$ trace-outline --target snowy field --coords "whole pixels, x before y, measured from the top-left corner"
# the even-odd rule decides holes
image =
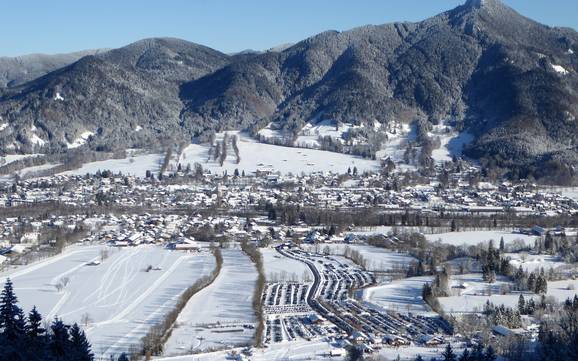
[[[386,235],[392,232],[393,228],[392,226],[374,226],[368,227],[358,226],[360,227],[355,227],[353,231],[351,232],[347,232],[350,233],[360,235],[377,235],[382,234]]]
[[[417,277],[398,280],[392,282],[388,284],[368,288],[363,291],[363,300],[386,310],[390,310],[402,313],[407,313],[434,314],[423,300],[421,296],[424,284],[432,282],[432,277]]]
[[[250,359],[254,361],[288,361],[293,360],[297,361],[310,360],[326,360],[330,359],[336,361],[341,361],[345,358],[337,357],[328,357],[330,351],[332,347],[328,342],[320,342],[296,341],[296,342],[273,344],[264,349],[253,349],[253,355]],[[157,361],[213,361],[232,360],[233,358],[229,355],[229,351],[219,351],[193,355],[153,358]]]
[[[42,154],[8,154],[0,157],[0,166],[3,166],[14,162],[23,159],[35,157],[42,156]]]
[[[210,273],[214,267],[214,258],[210,253],[192,254],[168,251],[156,246],[142,246],[124,249],[114,249],[103,246],[79,246],[72,248],[62,255],[51,258],[29,266],[9,271],[3,275],[11,278],[21,305],[27,313],[35,304],[46,319],[51,319],[58,316],[68,323],[77,322],[83,326],[97,356],[102,357],[127,351],[143,337],[150,327],[161,319],[165,312],[170,311],[181,292],[201,277]],[[88,262],[99,260],[103,249],[108,249],[109,256],[99,265],[88,266]],[[60,293],[55,285],[66,278],[70,280]],[[155,269],[146,272],[149,265]]]
[[[192,144],[185,148],[178,161],[185,168],[189,163],[192,167],[196,161],[205,168],[213,173],[220,174],[226,170],[231,175],[237,168],[240,172],[244,170],[247,175],[258,170],[270,170],[276,172],[297,174],[319,172],[332,172],[342,174],[348,171],[348,167],[357,167],[359,172],[368,171],[377,171],[380,166],[379,162],[354,156],[317,150],[286,147],[260,143],[243,134],[236,132],[227,132],[231,136],[237,134],[239,138],[238,145],[241,159],[239,164],[236,163],[236,158],[232,150],[228,150],[228,156],[221,168],[219,161],[212,160],[208,161],[209,144]],[[219,133],[218,138],[223,136]]]
[[[28,178],[32,178],[36,176],[41,175],[42,173],[60,165],[61,164],[51,164],[46,164],[24,168],[15,172],[14,174],[0,176],[0,182],[12,183],[13,179],[15,174],[24,179]]]
[[[551,192],[559,193],[563,196],[570,198],[576,201],[578,201],[578,187],[556,187],[552,188],[546,188],[546,191]]]
[[[177,326],[173,331],[165,346],[166,355],[181,355],[211,349],[229,347],[236,345],[251,344],[255,330],[242,327],[246,325],[252,325],[256,322],[252,306],[252,301],[255,284],[257,277],[257,272],[252,262],[240,249],[222,249],[224,263],[220,273],[213,283],[196,294],[188,303],[177,319]]]
[[[482,274],[476,274],[454,275],[451,279],[451,287],[462,286],[464,289],[456,288],[452,288],[453,296],[447,297],[440,297],[439,302],[446,313],[462,313],[479,312],[483,311],[484,306],[488,300],[497,305],[503,304],[509,307],[517,307],[519,297],[519,293],[505,294],[501,294],[512,284],[505,277],[499,276],[494,284],[489,284],[483,281]]]
[[[378,159],[390,157],[395,163],[399,163],[397,169],[406,170],[414,170],[416,167],[405,164],[401,164],[404,160],[405,145],[410,141],[415,141],[417,134],[415,125],[399,124],[399,128],[395,130],[395,133],[391,132],[387,132],[388,140],[382,148],[382,149],[376,153]]]
[[[415,258],[406,254],[393,252],[386,249],[376,247],[368,245],[348,244],[329,244],[327,245],[321,245],[321,252],[327,246],[330,248],[333,254],[343,254],[346,248],[348,247],[352,250],[358,251],[367,260],[367,265],[366,269],[370,271],[388,271],[406,269],[409,264],[414,261],[417,262]],[[314,250],[315,246],[304,246],[304,248],[310,251]]]
[[[460,294],[450,297],[439,298],[440,303],[445,311],[449,313],[462,313],[481,312],[488,300],[497,305],[503,304],[508,307],[517,308],[520,292],[515,292],[506,294],[502,294],[510,282],[505,278],[499,276],[497,281],[491,285],[483,281],[481,274],[469,274],[467,275],[452,276],[452,285],[462,284],[465,288],[459,291]],[[568,298],[572,298],[577,294],[578,280],[564,280],[562,281],[554,281],[548,282],[548,289],[546,295],[550,297],[554,297],[558,302],[562,302]],[[529,293],[523,293],[526,300],[532,297],[538,302],[541,296]],[[459,292],[455,288],[453,292]]]
[[[560,302],[564,302],[567,298],[571,298],[578,294],[578,280],[565,280],[561,281],[556,281],[548,282],[548,288],[547,295],[556,298]]]
[[[314,279],[310,269],[305,263],[283,256],[273,248],[264,248],[260,249],[263,259],[265,274],[268,281],[279,280],[297,280],[302,281],[306,273],[309,279]]]
[[[20,177],[24,178],[28,178],[40,175],[44,172],[56,167],[60,165],[61,164],[53,164],[47,163],[49,164],[44,164],[42,165],[24,168],[18,171],[17,173]]]
[[[494,240],[494,244],[497,248],[501,239],[503,236],[505,244],[511,243],[516,240],[522,240],[527,245],[533,245],[535,240],[538,237],[502,231],[465,231],[463,232],[455,232],[436,234],[426,234],[425,236],[427,240],[434,242],[440,240],[442,244],[447,244],[456,246],[460,246],[464,245],[468,246],[477,245],[481,243],[487,243],[491,240]]]
[[[99,171],[109,170],[114,173],[121,172],[126,175],[131,175],[140,177],[144,177],[148,169],[154,174],[158,174],[159,171],[164,158],[163,154],[140,154],[121,159],[113,159],[88,163],[77,169],[65,172],[62,174],[77,175],[84,175],[88,173],[93,174]]]
[[[267,349],[255,349],[250,359],[254,361],[300,361],[309,360],[316,361],[327,360],[340,361],[346,358],[337,356],[329,357],[329,351],[334,348],[327,342],[316,342],[298,341],[289,343],[275,344],[270,345]],[[379,351],[379,355],[384,357],[388,360],[396,360],[399,355],[399,360],[408,361],[414,361],[418,354],[428,361],[435,357],[439,358],[445,347],[446,346],[433,347],[403,346],[401,347],[386,347]],[[171,357],[164,357],[154,358],[155,361],[219,361],[227,359],[233,359],[224,351],[216,352],[185,356]],[[457,351],[461,350],[460,345],[455,345]]]
[[[453,130],[453,128],[447,125],[440,124],[440,125],[433,126],[433,130],[428,135],[431,137],[440,137],[441,147],[432,151],[432,157],[437,163],[451,162],[454,155],[461,157],[464,147],[468,144],[475,138],[472,135],[466,132],[459,133]]]
[[[510,264],[517,269],[521,265],[524,270],[529,272],[533,272],[541,269],[542,267],[546,270],[551,269],[555,269],[561,267],[567,266],[567,264],[559,257],[548,255],[537,255],[521,253],[507,253],[503,256],[511,258]]]

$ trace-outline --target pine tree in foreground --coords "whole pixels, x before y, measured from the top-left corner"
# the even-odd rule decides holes
[[[448,343],[448,344],[446,347],[446,348],[442,354],[443,358],[444,361],[456,361],[456,356],[451,346],[452,345]]]
[[[93,361],[94,357],[91,351],[91,347],[85,335],[84,331],[81,330],[79,326],[75,323],[70,329],[70,356],[79,361]]]
[[[0,296],[0,361],[93,361],[94,357],[89,343],[84,333],[77,324],[70,326],[66,325],[63,321],[57,318],[52,322],[49,332],[43,328],[43,322],[42,317],[35,307],[30,312],[27,318],[17,303],[17,298],[13,290],[13,283],[8,279]]]

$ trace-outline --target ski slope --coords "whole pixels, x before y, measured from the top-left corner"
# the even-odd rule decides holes
[[[165,313],[171,310],[181,292],[201,277],[210,273],[214,267],[214,258],[210,253],[192,254],[168,251],[158,246],[142,246],[124,249],[114,249],[103,246],[81,246],[62,254],[27,267],[12,270],[2,276],[11,278],[22,307],[27,313],[35,304],[46,319],[50,320],[57,316],[69,323],[77,322],[83,326],[97,356],[104,357],[130,350],[146,333],[151,325],[159,321]],[[90,262],[100,260],[102,249],[108,249],[109,256],[99,265],[86,265]],[[54,286],[65,277],[69,279],[68,285],[60,292]],[[150,265],[156,269],[147,272],[146,268]],[[87,317],[90,322],[83,322]]]

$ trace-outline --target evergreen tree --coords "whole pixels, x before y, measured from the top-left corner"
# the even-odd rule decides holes
[[[535,290],[536,278],[534,274],[535,273],[531,273],[529,277],[528,278],[527,284],[528,290],[534,292]]]
[[[466,347],[463,352],[459,359],[459,361],[470,361],[471,359],[470,353],[468,349]]]
[[[526,312],[526,303],[524,298],[522,294],[521,293],[519,298],[518,305],[518,310],[520,313],[521,314],[525,314]]]
[[[7,279],[3,290],[0,297],[0,328],[3,328],[2,336],[6,341],[12,342],[18,339],[23,334],[24,330],[21,329],[23,320],[17,320],[23,314],[17,304],[17,298],[13,290],[13,285],[10,279]]]
[[[13,290],[13,285],[10,279],[7,279],[0,297],[0,328],[2,331],[0,334],[0,361],[16,361],[25,359],[25,342],[24,338],[25,318],[23,313],[17,304],[17,298]]]
[[[28,323],[26,327],[26,334],[29,339],[35,339],[44,336],[46,330],[42,326],[42,317],[35,307],[30,311],[28,318]]]
[[[490,345],[487,349],[484,355],[483,361],[495,361],[497,358],[497,356],[492,346]]]
[[[91,351],[89,342],[87,340],[84,331],[81,330],[79,326],[75,323],[70,329],[70,350],[67,354],[71,359],[79,361],[93,361],[94,357]]]
[[[418,355],[415,360],[416,361],[424,361],[424,360],[421,355]]]
[[[528,315],[532,315],[536,309],[536,307],[535,302],[533,298],[529,298],[531,299],[527,302],[527,313]]]
[[[128,356],[124,353],[122,354],[121,354],[117,361],[129,361],[129,360]]]
[[[46,350],[46,330],[42,326],[42,317],[35,307],[33,307],[28,316],[28,321],[26,325],[25,331],[26,335],[26,343],[27,357],[31,360],[39,360],[41,359],[40,355],[44,354]]]
[[[442,354],[442,356],[445,358],[442,360],[447,361],[456,361],[456,356],[451,346],[452,345],[448,343],[448,344],[445,350]]]
[[[90,350],[90,345],[83,331],[76,324],[70,328],[59,319],[55,319],[50,328],[51,332],[47,333],[42,326],[42,317],[34,306],[26,318],[23,311],[17,304],[17,299],[14,293],[12,281],[6,280],[0,299],[0,361],[93,361],[94,357]]]
[[[484,355],[484,350],[482,345],[480,344],[476,344],[473,351],[472,351],[470,359],[472,360],[479,361],[483,361]]]
[[[49,341],[48,350],[54,361],[65,361],[67,353],[70,348],[70,343],[68,335],[68,327],[60,319],[56,318],[50,327],[52,333]]]

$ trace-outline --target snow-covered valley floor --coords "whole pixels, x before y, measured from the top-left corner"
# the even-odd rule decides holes
[[[165,346],[165,355],[172,355],[186,354],[216,348],[230,348],[235,345],[246,344],[251,344],[255,329],[243,327],[249,325],[253,326],[256,320],[252,306],[253,293],[257,276],[257,272],[252,262],[240,249],[222,249],[223,265],[218,276],[213,283],[194,295],[180,314],[177,320],[177,325],[173,330]]]
[[[11,278],[15,286],[15,291],[23,308],[27,313],[35,304],[46,319],[50,320],[56,317],[62,318],[65,322],[82,324],[97,356],[106,358],[110,355],[130,350],[163,315],[171,309],[182,292],[199,278],[210,273],[214,267],[214,257],[209,252],[197,254],[168,251],[158,246],[144,246],[122,249],[99,246],[75,246],[59,256],[53,257],[32,265],[9,271],[2,276]],[[99,265],[87,265],[91,262],[100,260],[104,249],[109,255]],[[59,292],[55,285],[68,278],[68,284]],[[154,269],[145,271],[150,265]]]
[[[241,133],[235,132],[228,132],[231,136],[235,135],[239,136],[238,145],[241,160],[237,164],[235,155],[230,151],[222,167],[217,160],[209,160],[209,144],[192,144],[185,148],[178,161],[184,168],[189,164],[193,166],[195,162],[214,173],[220,174],[226,171],[231,174],[237,169],[244,172],[248,175],[257,170],[270,170],[276,172],[296,174],[318,172],[330,172],[342,174],[355,167],[361,172],[366,171],[377,171],[381,165],[377,161],[344,154],[311,149],[287,147],[261,143]]]

